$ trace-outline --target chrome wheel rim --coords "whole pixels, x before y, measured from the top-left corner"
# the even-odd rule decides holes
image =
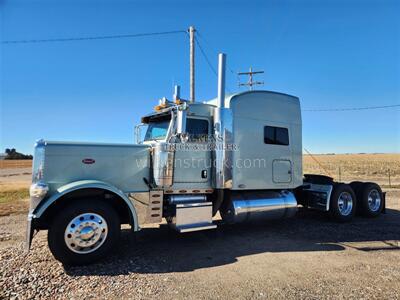
[[[108,232],[108,227],[106,222],[104,218],[98,214],[92,213],[85,213],[79,215],[69,222],[66,228],[64,237],[67,247],[72,251],[79,254],[85,254],[90,253],[97,250],[105,242]]]
[[[368,197],[368,205],[370,210],[374,212],[378,211],[380,207],[381,203],[381,198],[380,193],[375,189],[373,189],[369,192]]]
[[[339,211],[343,216],[347,216],[351,213],[353,206],[353,199],[350,193],[346,192],[342,192],[339,196],[338,201],[338,207]]]

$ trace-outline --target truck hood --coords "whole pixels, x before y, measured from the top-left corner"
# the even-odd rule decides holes
[[[113,186],[126,193],[134,192],[149,191],[144,179],[150,180],[150,145],[124,144],[84,143],[74,142],[63,142],[41,141],[36,144],[35,151],[33,177],[33,181],[39,180],[44,182],[49,185],[50,193],[54,192],[60,187],[72,182],[83,180],[96,180],[108,183]]]

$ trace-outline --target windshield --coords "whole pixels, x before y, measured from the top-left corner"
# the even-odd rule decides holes
[[[166,119],[166,118],[159,119],[161,118],[157,118],[149,121],[147,130],[145,136],[144,141],[157,140],[162,140],[166,138],[170,122],[170,118]]]

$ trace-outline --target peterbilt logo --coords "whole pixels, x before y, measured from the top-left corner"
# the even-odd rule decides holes
[[[94,164],[95,162],[95,160],[90,158],[86,158],[82,160],[82,163],[87,164]]]

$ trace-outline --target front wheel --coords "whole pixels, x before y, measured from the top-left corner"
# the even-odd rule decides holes
[[[118,244],[120,233],[120,223],[119,218],[113,207],[101,200],[82,200],[80,201],[75,201],[59,212],[54,218],[50,226],[48,233],[48,242],[50,250],[56,259],[66,265],[81,265],[91,263],[104,257]]]
[[[332,217],[336,220],[340,222],[345,222],[350,221],[353,217],[355,213],[356,209],[356,197],[350,185],[344,184],[335,184],[331,195],[330,202],[330,206],[329,210]]]

